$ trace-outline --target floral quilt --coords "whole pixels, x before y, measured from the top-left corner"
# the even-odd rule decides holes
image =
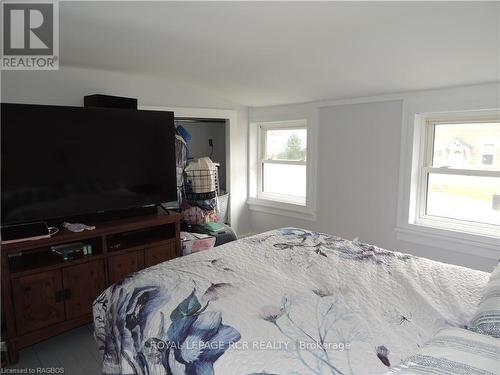
[[[206,251],[175,259],[138,272],[111,286],[96,299],[93,306],[95,335],[102,356],[104,374],[181,375],[350,374],[384,374],[427,341],[443,327],[465,327],[473,314],[489,275],[482,272],[429,260],[330,235],[293,228],[284,228],[249,237]]]

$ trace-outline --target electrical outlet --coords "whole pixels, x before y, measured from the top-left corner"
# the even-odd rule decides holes
[[[209,139],[208,142],[209,142],[209,146],[212,147],[213,147],[213,139]]]

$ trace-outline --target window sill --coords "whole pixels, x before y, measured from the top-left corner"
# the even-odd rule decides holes
[[[486,258],[498,260],[500,256],[500,238],[498,237],[465,233],[462,231],[458,231],[425,226],[417,224],[408,224],[396,226],[397,239],[404,241],[415,243],[427,246],[442,248],[460,253],[481,256]]]
[[[247,200],[247,204],[250,210],[260,212],[277,215],[312,221],[316,221],[316,213],[309,210],[306,206],[298,205],[270,200],[264,199],[250,198]]]

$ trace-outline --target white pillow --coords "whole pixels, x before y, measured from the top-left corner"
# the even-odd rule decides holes
[[[500,338],[500,262],[494,270],[491,275],[480,303],[477,311],[470,323],[468,328],[475,332]]]
[[[500,340],[489,336],[480,334],[459,328],[445,328],[437,333],[434,338],[424,345],[417,354],[411,356],[392,369],[386,374],[411,375],[415,374],[450,375],[498,375],[500,367]]]

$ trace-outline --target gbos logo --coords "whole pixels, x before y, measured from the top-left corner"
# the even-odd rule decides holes
[[[58,33],[58,3],[54,1],[50,2],[2,2],[3,38],[3,44],[2,69],[40,70],[49,70],[58,69],[59,36]]]

